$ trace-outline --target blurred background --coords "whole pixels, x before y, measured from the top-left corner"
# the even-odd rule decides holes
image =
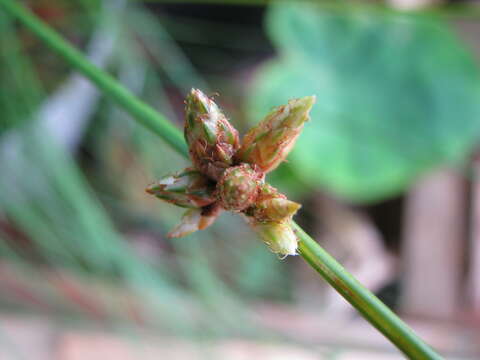
[[[315,94],[318,98],[312,116],[289,159],[267,179],[303,207],[295,219],[352,273],[449,359],[480,359],[480,71],[480,8],[473,2],[423,0],[282,2],[240,1],[210,4],[115,0],[30,0],[21,2],[81,50],[95,63],[181,128],[183,123],[183,97],[194,86],[213,96],[241,133],[260,120],[269,109],[292,98]],[[168,240],[165,235],[178,221],[183,210],[162,202],[143,192],[149,183],[188,164],[159,138],[143,128],[73,70],[28,30],[0,9],[0,359],[94,359],[402,359],[398,352],[297,256],[279,261],[238,217],[226,213],[209,229],[181,239]]]

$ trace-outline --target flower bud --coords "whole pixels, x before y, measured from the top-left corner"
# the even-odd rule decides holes
[[[247,208],[253,204],[257,198],[260,186],[263,182],[263,173],[259,172],[252,166],[248,164],[241,164],[241,165],[229,168],[224,172],[217,185],[217,195],[219,202],[224,209],[234,211],[241,211]]]
[[[186,236],[196,231],[205,229],[211,225],[221,213],[221,209],[219,205],[214,204],[205,208],[195,209],[190,209],[186,211],[182,217],[180,224],[166,235],[170,238],[176,238]]]
[[[243,139],[242,146],[236,155],[236,159],[241,162],[256,164],[266,173],[272,171],[285,159],[292,148],[303,127],[304,123],[309,120],[309,112],[315,101],[315,96],[308,96],[303,98],[290,100],[288,104],[276,108],[272,111],[256,126],[247,132]]]
[[[218,180],[225,169],[233,164],[233,157],[239,146],[239,138],[237,130],[232,126],[213,100],[208,97],[198,89],[192,89],[186,99],[186,117],[184,133],[189,149],[190,156],[195,167],[200,171],[215,180]]]
[[[208,178],[196,170],[188,168],[183,171],[163,178],[157,182],[149,186],[146,190],[149,193],[163,200],[174,204],[178,206],[197,208],[206,206],[213,203],[216,199],[213,195],[214,189],[214,184],[212,184]]]

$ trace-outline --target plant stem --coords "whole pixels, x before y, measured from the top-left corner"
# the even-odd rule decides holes
[[[299,254],[333,287],[375,327],[380,331],[407,356],[411,359],[441,359],[441,357],[436,353],[415,334],[412,330],[372,293],[364,287],[313,239],[300,228],[297,224],[293,223],[293,227],[299,239]]]
[[[88,78],[102,90],[103,94],[107,95],[126,111],[135,119],[154,132],[181,154],[187,156],[188,151],[181,132],[167,119],[157,111],[140,100],[111,76],[94,65],[78,50],[69,44],[54,30],[33,14],[20,5],[19,1],[5,0],[0,0],[0,4],[8,13],[16,18],[32,31],[52,49],[74,68]]]
[[[374,326],[380,331],[407,356],[412,359],[442,359],[439,355],[418,337],[415,333],[373,294],[365,288],[296,224],[294,228],[299,238],[299,251],[301,256],[332,286]],[[8,13],[16,18],[38,36],[47,45],[77,70],[88,78],[115,101],[135,119],[157,134],[182,155],[188,156],[188,151],[181,132],[175,127],[163,116],[137,98],[120,84],[115,79],[92,64],[88,60],[82,53],[70,45],[57,33],[34,15],[21,6],[18,2],[11,0],[0,0],[0,4]]]

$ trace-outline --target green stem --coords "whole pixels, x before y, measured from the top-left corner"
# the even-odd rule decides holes
[[[94,65],[78,50],[69,44],[54,30],[33,14],[20,5],[19,1],[5,0],[0,0],[0,4],[8,13],[16,18],[20,21],[33,32],[53,50],[63,57],[63,59],[89,79],[101,89],[107,95],[135,119],[151,130],[162,138],[177,151],[183,155],[188,156],[188,151],[181,132],[167,119],[157,111],[140,100],[111,76]]]
[[[441,357],[419,338],[414,332],[374,295],[366,289],[350,274],[298,226],[294,224],[295,230],[299,238],[299,251],[301,256],[331,285],[375,327],[380,331],[407,356],[412,359],[441,359]],[[0,0],[0,4],[8,13],[16,18],[38,36],[53,50],[77,70],[87,77],[137,120],[157,134],[182,155],[188,156],[188,151],[181,132],[168,122],[166,118],[144,103],[127,90],[112,77],[89,62],[80,52],[65,41],[61,36],[35,16],[20,5],[18,1],[6,0]]]
[[[373,294],[359,283],[354,277],[314,240],[300,228],[297,224],[293,223],[293,227],[299,239],[299,254],[333,287],[375,327],[381,332],[406,355],[411,359],[442,359],[439,355],[416,335],[406,324]]]

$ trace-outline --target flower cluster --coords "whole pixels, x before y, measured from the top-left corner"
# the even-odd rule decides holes
[[[180,224],[169,233],[169,237],[181,237],[210,226],[224,210],[240,213],[274,253],[284,256],[296,254],[298,240],[291,226],[291,219],[301,205],[289,200],[276,189],[265,182],[265,175],[276,168],[288,155],[309,116],[309,112],[315,101],[314,96],[290,100],[287,104],[273,109],[259,124],[248,131],[241,142],[237,131],[229,122],[213,100],[197,89],[192,89],[186,99],[186,113],[184,134],[188,145],[193,167],[165,177],[146,188],[147,192],[163,200],[188,209],[183,216]]]

